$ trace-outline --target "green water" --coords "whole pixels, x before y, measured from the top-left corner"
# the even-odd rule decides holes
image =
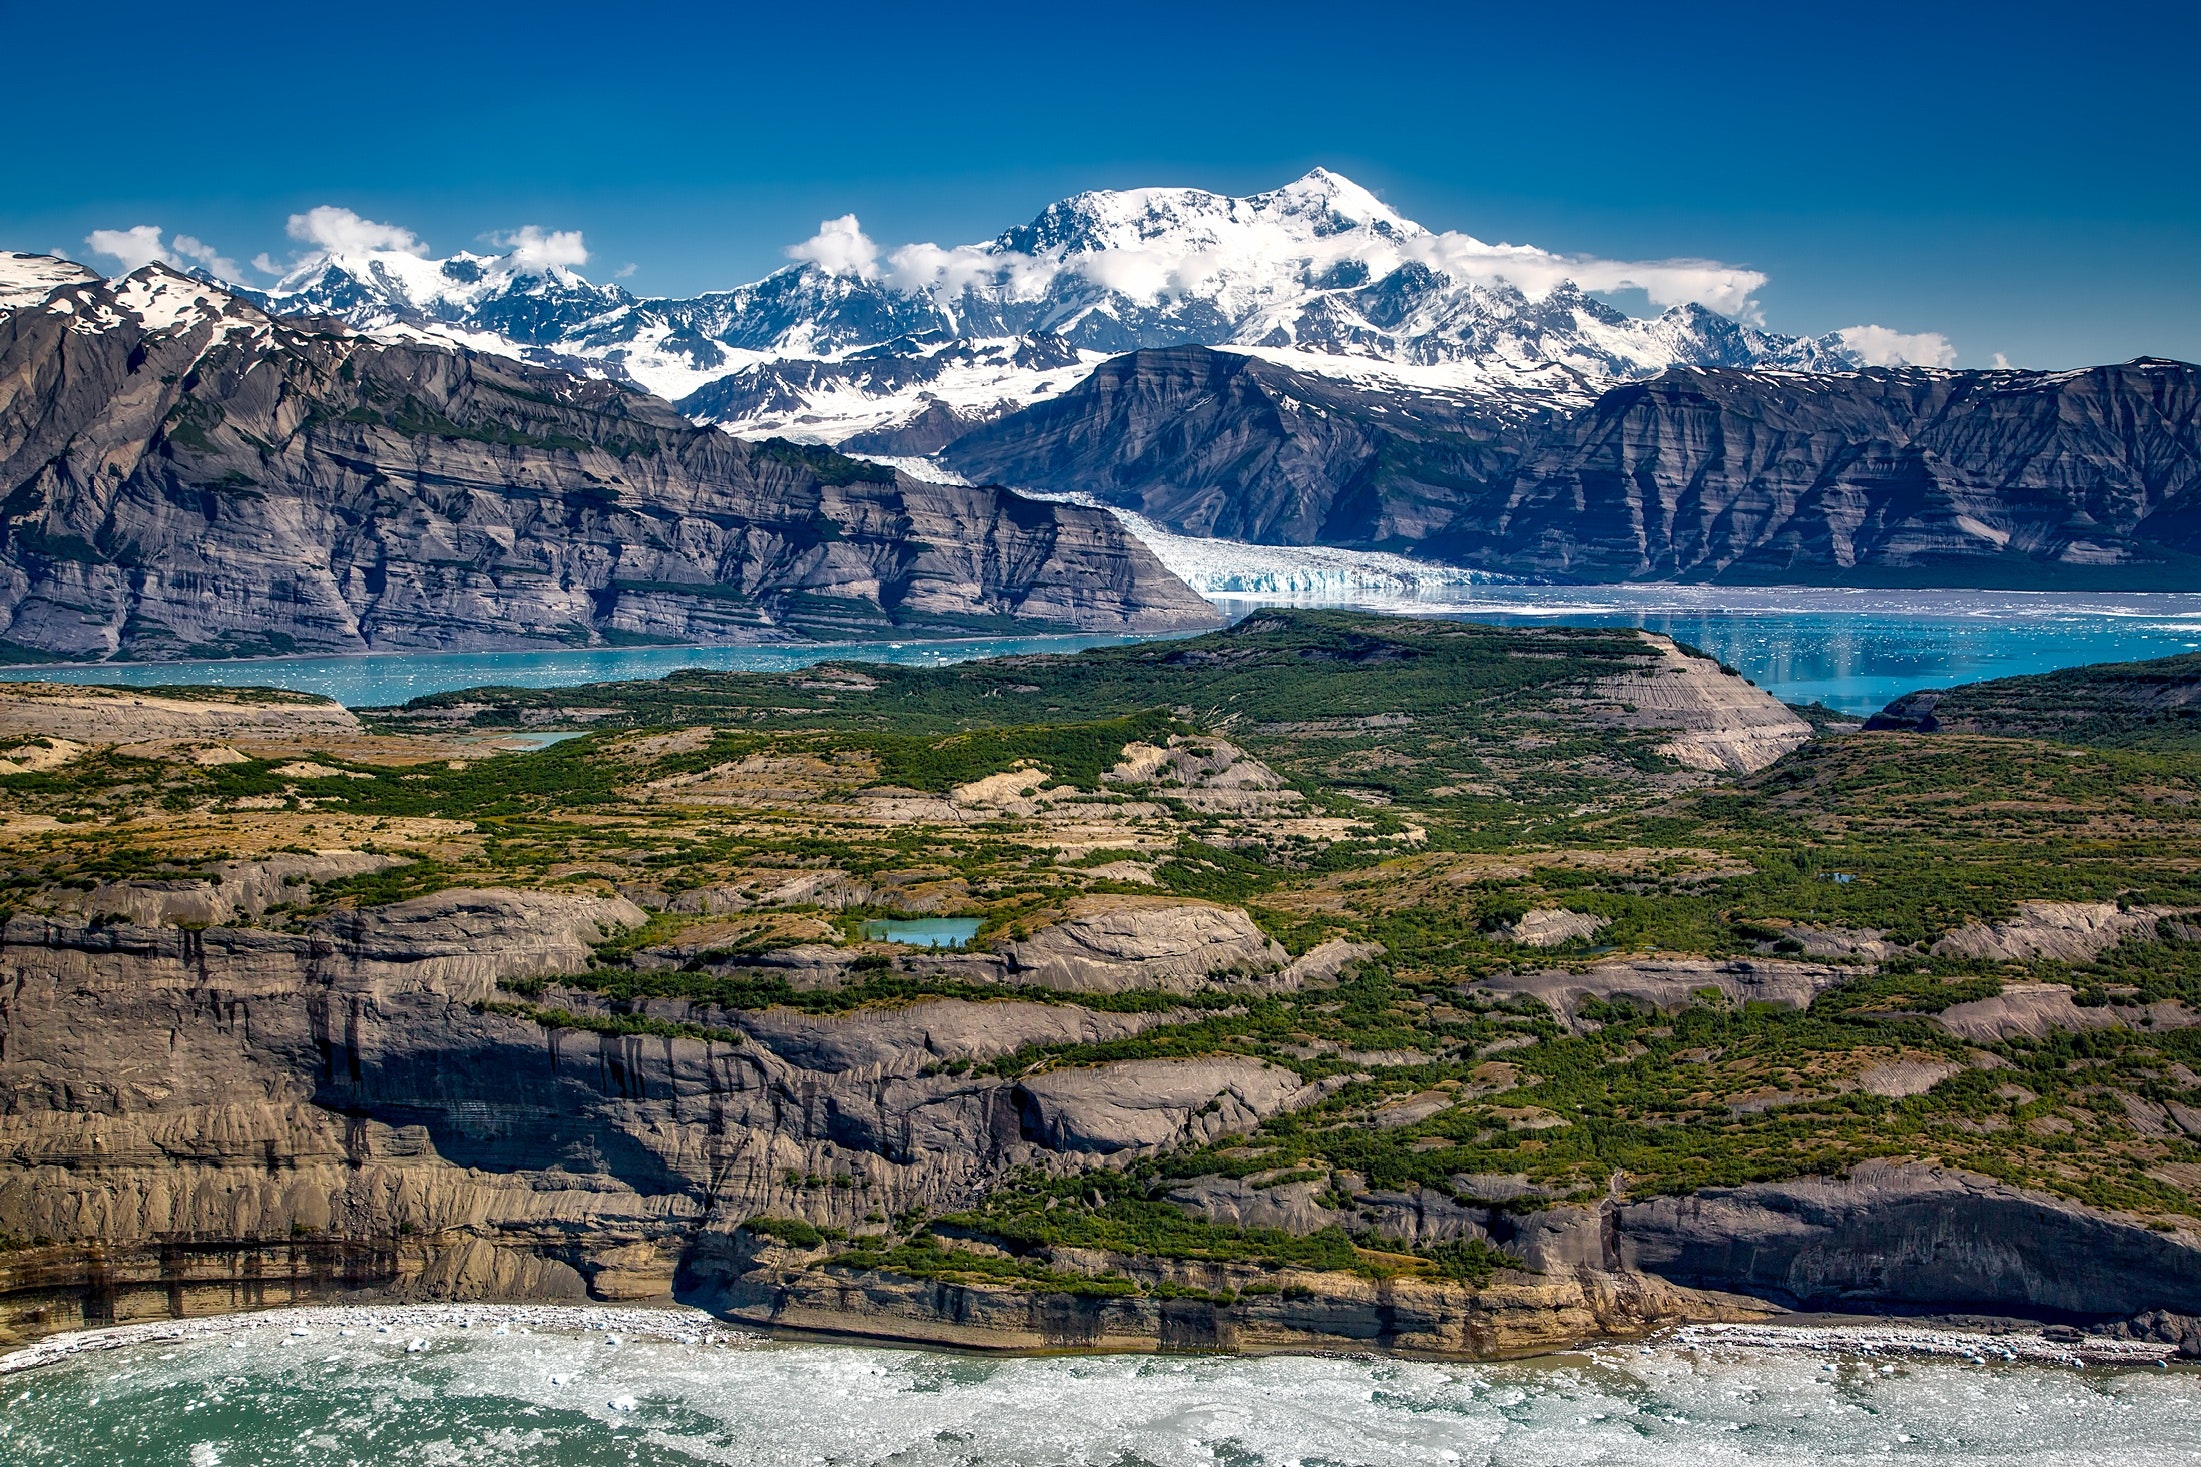
[[[1745,1351],[1667,1343],[1504,1364],[1458,1365],[1361,1358],[1116,1356],[996,1360],[858,1347],[708,1341],[709,1320],[682,1316],[653,1334],[542,1325],[539,1313],[486,1309],[413,1312],[384,1334],[366,1313],[315,1311],[212,1324],[200,1338],[139,1343],[0,1379],[0,1461],[17,1464],[172,1464],[176,1467],[259,1467],[263,1464],[663,1464],[877,1464],[883,1467],[1529,1467],[1533,1464],[1627,1464],[1631,1467],[1869,1463],[2127,1467],[2201,1461],[2201,1381],[2185,1370],[2097,1370],[1805,1350]]]

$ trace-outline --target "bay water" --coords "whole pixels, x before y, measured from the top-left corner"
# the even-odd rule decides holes
[[[1465,1364],[1348,1357],[1109,1356],[995,1359],[843,1345],[775,1343],[721,1332],[694,1311],[609,1312],[477,1308],[387,1312],[314,1309],[199,1323],[0,1378],[0,1459],[12,1464],[172,1464],[176,1467],[260,1467],[264,1464],[757,1464],[893,1464],[897,1467],[1322,1467],[1793,1464],[2166,1464],[2201,1460],[2201,1376],[2186,1368],[2092,1368],[1859,1347],[1727,1348],[1715,1338],[1610,1347],[1516,1363]]]
[[[1513,624],[1641,627],[1676,637],[1721,659],[1785,700],[1868,714],[1906,691],[2097,662],[2167,656],[2201,648],[2201,593],[2105,594],[1644,586],[1557,587],[1431,584],[1409,593],[1363,588],[1302,595],[1213,595],[1231,617],[1274,605],[1352,606],[1388,612]],[[1141,640],[1135,637],[1088,635],[804,644],[766,647],[663,647],[448,654],[418,653],[150,664],[42,665],[0,669],[0,678],[147,686],[186,684],[278,687],[327,696],[352,707],[391,706],[428,694],[489,685],[544,687],[664,676],[683,667],[779,673],[834,659],[930,666],[1003,655],[1074,651]]]

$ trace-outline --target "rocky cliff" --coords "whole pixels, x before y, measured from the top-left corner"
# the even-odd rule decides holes
[[[2192,587],[2201,571],[2201,367],[2143,360],[2075,372],[1875,370],[1823,375],[1684,369],[1612,389],[1526,453],[1502,488],[1476,504],[1430,550],[1476,563],[1595,580],[1669,578],[1910,585]]]
[[[28,281],[0,320],[0,639],[19,656],[158,658],[283,652],[778,640],[1021,628],[1159,630],[1212,625],[1213,611],[1103,514],[1000,492],[924,483],[820,450],[747,443],[687,423],[665,403],[625,387],[456,349],[370,340],[338,328],[269,317],[233,295],[154,265],[111,284],[75,267],[10,255],[0,263]]]
[[[2065,373],[1877,369],[1825,374],[1686,367],[1602,392],[1470,397],[1383,383],[1348,384],[1244,356],[1183,347],[1113,359],[1073,391],[965,434],[941,454],[959,472],[1032,488],[1089,493],[1183,531],[1267,543],[1387,546],[1503,572],[1593,581],[1668,579],[1795,583],[2160,588],[2195,585],[2201,565],[2201,367],[2153,360]]]
[[[1272,544],[1410,547],[1442,532],[1489,483],[1501,478],[1556,409],[1552,403],[1436,393],[1414,395],[1301,372],[1256,357],[1192,346],[1138,351],[1106,361],[1070,392],[969,432],[944,449],[941,460],[972,479],[1088,494],[1133,509],[1181,533]]]
[[[193,1314],[354,1294],[407,1298],[654,1298],[675,1288],[740,1320],[897,1338],[999,1346],[1377,1346],[1482,1355],[1520,1353],[1687,1320],[1752,1317],[1763,1307],[1540,1252],[1549,1274],[1479,1291],[1433,1279],[1378,1282],[1308,1270],[1273,1281],[1272,1270],[1057,1256],[1058,1267],[1146,1269],[1155,1297],[1126,1298],[924,1283],[904,1275],[822,1270],[827,1254],[740,1228],[761,1213],[861,1229],[867,1218],[960,1205],[1015,1169],[1117,1164],[1160,1148],[1230,1137],[1331,1089],[1250,1059],[1131,1060],[1019,1079],[969,1070],[1034,1045],[1121,1040],[1171,1015],[1095,1012],[1061,1003],[935,1001],[832,1017],[672,1005],[692,1034],[591,1033],[575,1015],[602,1011],[587,991],[546,989],[569,1022],[551,1025],[494,1003],[498,981],[582,966],[590,944],[643,918],[623,902],[529,893],[453,891],[286,934],[254,928],[16,919],[0,933],[0,1230],[0,1339],[97,1322]],[[1117,934],[1118,986],[1169,955],[1182,915],[1161,909],[1154,953]],[[1257,1281],[1267,1285],[1235,1309],[1216,1302]]]
[[[314,699],[27,688],[0,699],[0,898],[0,1329],[14,1334],[318,1298],[689,1298],[737,1319],[884,1338],[1017,1348],[1368,1347],[1488,1356],[1802,1305],[2059,1315],[2201,1352],[2201,976],[2191,872],[2196,776],[2175,754],[1811,729],[1745,681],[1645,634],[1268,612],[1204,638],[929,668],[833,665],[782,675],[684,673],[658,683],[472,692],[354,716]],[[876,921],[962,916],[970,945],[926,950]],[[497,729],[590,728],[535,753],[496,755]],[[2040,835],[2035,808],[2079,836]]]

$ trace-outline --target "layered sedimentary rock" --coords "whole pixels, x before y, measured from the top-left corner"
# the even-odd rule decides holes
[[[1431,549],[1479,563],[1594,580],[1673,578],[1850,584],[2192,586],[2201,549],[2201,367],[2143,360],[2073,372],[1875,370],[1821,375],[1685,368],[1611,390],[1524,455],[1504,485],[1461,516]]]
[[[1615,1208],[1610,1247],[1613,1266],[1644,1270],[1690,1285],[1743,1292],[1803,1307],[1916,1305],[2038,1315],[2044,1312],[2091,1319],[2163,1308],[2186,1314],[2201,1312],[2201,1249],[2190,1235],[2158,1233],[2116,1222],[2070,1202],[1931,1166],[1867,1164],[1846,1182],[1815,1179],[1703,1191]]]
[[[1587,394],[1475,395],[1337,381],[1242,355],[1191,347],[1133,353],[1106,363],[1074,391],[970,431],[941,455],[963,473],[1033,488],[1082,492],[1140,511],[1181,532],[1269,543],[1391,547],[1498,571],[1592,581],[1663,579],[1875,585],[2190,587],[2201,577],[2201,367],[2155,359],[2060,373],[1899,368],[1815,374],[1694,366]]]
[[[999,627],[1159,630],[1213,625],[1214,612],[1103,513],[1030,501],[999,491],[921,482],[819,450],[746,442],[686,423],[668,404],[627,387],[464,351],[384,342],[267,315],[219,289],[152,265],[111,285],[83,271],[0,316],[0,639],[22,651],[79,658],[795,639],[898,630],[933,634]]]
[[[1262,543],[1400,547],[1422,542],[1451,524],[1461,504],[1503,473],[1555,406],[1525,400],[1518,406],[1448,394],[1408,396],[1303,373],[1257,358],[1198,346],[1137,351],[1108,360],[1070,392],[969,432],[946,447],[941,459],[968,477],[1030,487],[1084,492],[1144,514],[1181,533]]]

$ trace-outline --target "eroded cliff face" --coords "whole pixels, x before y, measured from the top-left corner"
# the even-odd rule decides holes
[[[148,926],[113,916],[132,903],[93,893],[91,920],[15,918],[0,936],[0,1233],[35,1245],[0,1255],[0,1329],[32,1331],[132,1313],[222,1309],[354,1287],[426,1297],[649,1296],[669,1290],[676,1262],[700,1234],[770,1211],[850,1227],[872,1214],[959,1205],[1011,1166],[1221,1135],[1289,1106],[1303,1089],[1289,1073],[1243,1062],[1197,1060],[1075,1072],[1039,1084],[950,1072],[1033,1045],[1124,1038],[1170,1015],[1098,1013],[1063,1004],[941,1001],[838,1018],[677,1005],[682,1021],[721,1038],[602,1033],[548,1025],[494,1007],[498,981],[580,969],[593,943],[644,918],[624,900],[463,890],[331,919],[302,934],[238,926]],[[589,1013],[596,996],[552,987],[540,1001]]]
[[[1669,579],[1820,584],[2191,588],[2201,570],[2200,368],[2156,359],[2063,373],[1878,369],[1821,374],[1685,367],[1599,392],[1564,382],[1531,398],[1449,395],[1394,382],[1346,384],[1245,356],[1190,347],[1139,352],[1105,363],[1075,390],[972,430],[946,447],[942,459],[966,474],[1034,488],[1083,491],[1142,512],[1181,532],[1270,543],[1388,546],[1497,571],[1596,581]]]
[[[1055,1250],[1057,1268],[1139,1272],[1193,1293],[1267,1283],[1238,1307],[1158,1296],[1101,1300],[820,1269],[826,1253],[772,1244],[739,1228],[760,1213],[860,1229],[868,1217],[965,1205],[1013,1168],[1073,1169],[1229,1136],[1332,1091],[1253,1059],[1133,1060],[1017,1078],[985,1074],[983,1063],[1036,1045],[1120,1040],[1181,1014],[1094,1012],[1063,1002],[937,1000],[829,1017],[662,1002],[645,1010],[690,1032],[613,1034],[542,1022],[496,1000],[498,982],[581,967],[591,944],[644,918],[625,901],[543,893],[452,891],[291,931],[139,924],[113,915],[136,902],[93,894],[94,918],[15,918],[0,937],[0,1230],[22,1245],[0,1254],[0,1339],[113,1320],[183,1315],[331,1297],[640,1299],[681,1292],[738,1319],[893,1338],[1005,1347],[1271,1347],[1351,1344],[1466,1354],[1522,1353],[1683,1320],[1749,1317],[1757,1307],[1538,1253],[1551,1276],[1480,1290],[1432,1279],[1385,1282],[1319,1273],[1277,1282],[1251,1267],[1156,1264]],[[1130,966],[1174,961],[1183,915],[1165,908],[1149,952],[1118,931],[1113,959]],[[551,985],[536,1000],[580,1014],[603,1011],[596,995]],[[218,885],[252,888],[257,871],[230,871]]]
[[[1479,563],[1600,580],[1667,578],[1854,584],[2177,587],[2193,584],[2201,523],[2201,462],[2193,430],[2201,415],[2201,369],[2185,363],[2143,360],[2067,373],[1893,369],[1822,375],[1685,368],[1611,390],[1524,455],[1500,491],[1478,501],[1431,550]]]
[[[1037,488],[1077,490],[1138,511],[1182,533],[1273,544],[1399,547],[1418,543],[1443,530],[1478,487],[1500,476],[1560,405],[1552,401],[1431,394],[1411,396],[1308,375],[1242,354],[1176,346],[1135,352],[1105,362],[1072,391],[969,432],[947,446],[941,458],[966,476]]]
[[[980,489],[920,482],[818,450],[751,444],[686,423],[668,404],[625,387],[462,351],[392,344],[268,316],[222,291],[152,265],[118,283],[74,278],[0,316],[0,635],[16,648],[77,658],[576,645],[625,641],[769,641],[898,630],[937,634],[997,628],[1161,630],[1215,625],[1215,613],[1104,514]]]
[[[1679,1283],[1741,1292],[1808,1309],[1911,1307],[2092,1320],[2164,1309],[2183,1315],[2201,1314],[2201,1250],[2190,1235],[2157,1233],[2126,1225],[2066,1201],[1935,1166],[1867,1164],[1845,1181],[1813,1179],[1705,1191],[1615,1208],[1611,1230],[1610,1266],[1651,1272]]]

